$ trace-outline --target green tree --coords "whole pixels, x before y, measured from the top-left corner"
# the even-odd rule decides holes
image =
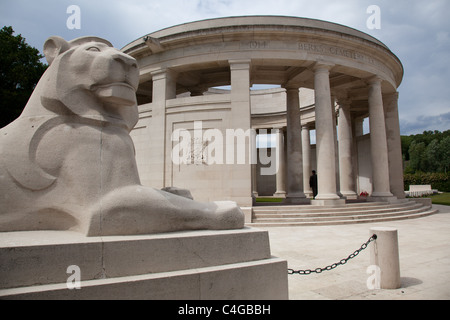
[[[5,27],[0,30],[0,108],[1,112],[0,123],[0,128],[5,126],[17,118],[21,113],[33,91],[37,83],[48,66],[40,61],[43,57],[38,50],[28,45],[25,40],[21,35],[14,36],[14,31],[12,27]]]
[[[425,170],[424,170],[425,164],[425,157],[426,147],[424,142],[419,142],[413,141],[410,146],[409,151],[410,161],[409,165],[414,172],[418,171],[427,171]]]
[[[448,144],[448,140],[444,141],[446,138],[450,139],[450,129],[443,132],[437,130],[433,131],[425,131],[421,134],[406,136],[401,136],[402,150],[403,161],[406,161],[405,166],[405,173],[411,174],[417,171],[430,172],[446,172],[450,167],[448,163],[450,149]]]
[[[415,136],[401,136],[401,141],[402,153],[404,161],[408,161],[410,160],[409,153],[409,149],[414,137]]]
[[[440,144],[438,140],[439,139],[433,139],[428,145],[425,150],[424,159],[424,165],[426,170],[422,170],[428,172],[436,172],[438,171],[440,166],[441,158],[442,153],[440,149]]]
[[[441,153],[440,160],[440,171],[447,173],[450,168],[450,136],[446,136],[440,143],[439,145],[439,149]]]

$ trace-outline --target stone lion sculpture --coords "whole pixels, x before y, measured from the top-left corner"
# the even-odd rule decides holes
[[[75,230],[91,236],[150,234],[183,230],[212,229],[239,229],[244,227],[244,214],[234,202],[201,203],[177,195],[141,185],[136,165],[134,146],[129,133],[138,121],[138,113],[135,93],[139,80],[139,71],[135,59],[117,50],[106,40],[94,37],[82,37],[69,42],[59,37],[51,37],[45,42],[44,51],[49,67],[39,82],[20,117],[0,131],[0,232],[42,230]]]

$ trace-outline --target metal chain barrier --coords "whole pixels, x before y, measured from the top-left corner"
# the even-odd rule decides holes
[[[354,253],[350,254],[347,258],[343,259],[338,262],[323,268],[319,268],[312,270],[309,269],[305,270],[300,270],[296,271],[292,269],[288,269],[288,274],[291,275],[297,274],[302,275],[309,275],[313,273],[320,274],[325,271],[330,271],[338,267],[339,266],[344,265],[350,260],[354,258],[359,255],[359,253],[367,248],[371,242],[375,241],[377,239],[377,235],[373,234],[367,242],[362,245],[360,249],[356,250]]]

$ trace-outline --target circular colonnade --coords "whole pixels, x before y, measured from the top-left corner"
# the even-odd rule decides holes
[[[257,174],[249,153],[244,163],[218,161],[211,165],[203,162],[173,163],[172,153],[177,142],[172,138],[175,130],[185,130],[195,137],[200,123],[202,132],[210,129],[219,130],[225,138],[227,130],[273,129],[279,138],[276,150],[279,164],[276,174],[277,194],[286,194],[287,201],[293,203],[308,203],[311,190],[308,183],[311,169],[318,171],[318,194],[313,202],[320,205],[344,204],[345,198],[352,199],[362,190],[359,182],[362,175],[369,179],[372,199],[384,201],[404,197],[397,92],[403,76],[402,63],[383,43],[364,33],[348,27],[324,21],[292,17],[266,16],[249,16],[206,20],[179,25],[148,34],[124,47],[122,51],[136,58],[140,69],[140,84],[137,94],[140,118],[132,133],[142,183],[160,188],[174,186],[190,189],[197,200],[234,200],[243,207],[251,207]],[[258,84],[281,86],[281,89],[259,93],[257,99],[251,87]],[[369,117],[370,137],[359,143],[358,139],[362,134],[362,119]],[[304,89],[313,89],[313,104],[302,103]],[[316,147],[312,149],[309,140],[309,131],[316,129]],[[230,85],[230,89],[219,94],[212,88]],[[247,147],[253,143],[247,139],[243,144]],[[280,108],[280,101],[286,105]],[[208,148],[207,142],[202,148]]]

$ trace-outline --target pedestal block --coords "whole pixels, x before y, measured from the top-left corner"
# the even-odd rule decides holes
[[[213,231],[195,231],[143,236],[103,237],[90,238],[74,232],[57,232],[47,231],[0,233],[0,299],[148,299],[169,300],[186,299],[195,300],[210,299],[214,300],[229,299],[288,299],[287,262],[271,256],[269,240],[267,231],[246,228],[241,230]],[[67,273],[70,266],[78,266],[80,271],[80,289],[69,289],[67,283],[73,273]]]

